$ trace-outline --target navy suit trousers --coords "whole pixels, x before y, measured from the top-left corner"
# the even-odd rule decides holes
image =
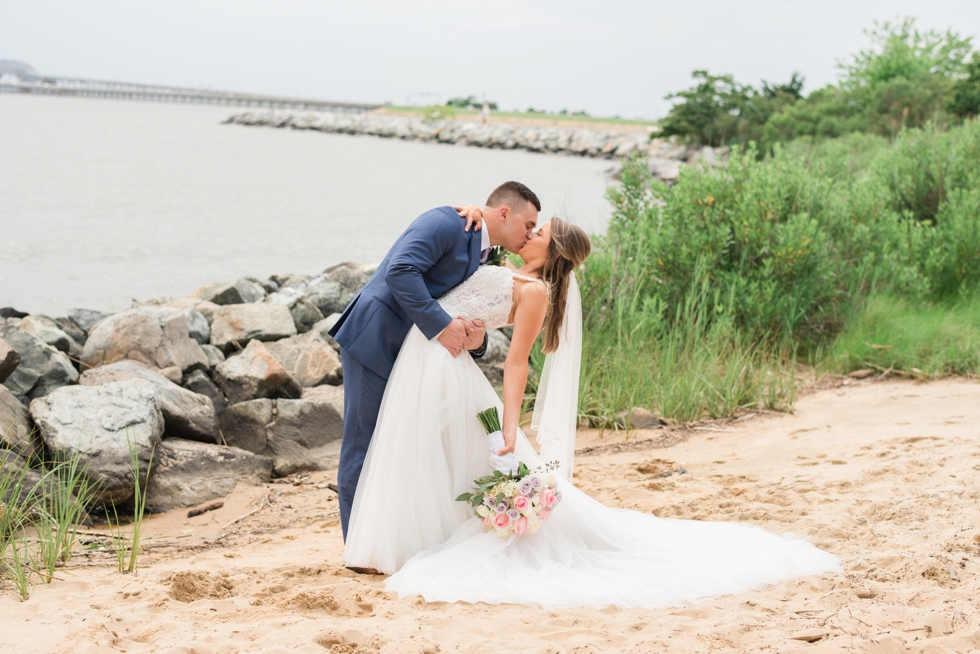
[[[387,380],[367,368],[342,346],[340,350],[343,368],[344,402],[344,427],[337,481],[342,529],[345,541],[356,489],[368,448],[374,431],[383,398]]]

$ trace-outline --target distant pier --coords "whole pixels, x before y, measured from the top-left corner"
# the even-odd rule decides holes
[[[0,92],[41,94],[161,102],[167,102],[279,109],[293,109],[353,113],[361,113],[382,107],[382,104],[347,102],[230,92],[133,83],[70,78],[58,78],[46,77],[35,80],[24,80],[11,76],[0,76]]]

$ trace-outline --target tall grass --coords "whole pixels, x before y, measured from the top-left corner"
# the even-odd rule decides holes
[[[142,535],[145,524],[146,498],[146,487],[141,482],[141,473],[138,448],[135,442],[127,435],[127,441],[130,457],[130,463],[134,478],[134,489],[132,522],[128,535],[124,529],[114,503],[112,505],[112,517],[107,516],[118,572],[138,574],[138,562],[141,549]],[[145,473],[144,479],[148,479],[151,472],[155,451],[155,447],[150,454]]]
[[[85,506],[95,495],[78,457],[52,464],[48,469],[41,469],[39,477],[32,485],[28,484],[29,473],[24,460],[9,451],[0,449],[0,577],[7,577],[23,600],[29,597],[32,581],[36,576],[42,583],[50,583],[57,569],[68,562],[74,551],[78,524],[87,518]]]
[[[976,300],[980,284],[980,123],[970,121],[947,132],[934,127],[903,131],[892,141],[857,134],[831,141],[794,143],[760,160],[752,148],[733,155],[725,169],[687,167],[672,188],[652,178],[642,158],[624,164],[620,186],[608,193],[614,211],[606,234],[595,239],[593,253],[581,274],[585,328],[581,411],[597,424],[607,424],[616,412],[640,405],[679,421],[724,416],[746,407],[788,408],[796,398],[795,361],[799,359],[839,371],[869,362],[886,367],[937,372],[971,372],[977,369]]]
[[[980,373],[980,298],[973,297],[947,302],[928,304],[889,296],[873,297],[846,327],[830,351],[824,365],[829,371],[845,373],[871,364],[883,370],[891,369],[916,375],[934,376],[948,374],[973,375]]]

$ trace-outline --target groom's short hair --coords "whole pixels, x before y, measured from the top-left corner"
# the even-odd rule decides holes
[[[495,208],[507,205],[516,210],[522,210],[526,203],[530,203],[535,207],[537,211],[541,212],[541,204],[536,194],[525,185],[519,182],[513,181],[507,181],[496,188],[487,199],[486,206]]]

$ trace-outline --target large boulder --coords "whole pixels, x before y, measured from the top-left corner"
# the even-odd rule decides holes
[[[297,331],[288,307],[278,303],[257,303],[217,307],[213,312],[213,319],[211,323],[211,343],[227,353],[235,349],[236,344],[240,346],[253,339],[264,341],[272,341],[296,335]]]
[[[302,393],[301,385],[270,352],[263,343],[253,339],[240,354],[231,357],[214,368],[214,380],[221,389],[231,404],[259,398],[271,398],[276,397],[299,398]]]
[[[43,396],[60,387],[76,383],[78,379],[78,372],[66,355],[36,337],[24,332],[18,331],[8,334],[5,338],[6,342],[17,351],[20,357],[20,362],[3,384],[15,395],[23,401]]]
[[[186,508],[229,495],[238,482],[255,485],[270,481],[274,461],[269,457],[255,454],[238,448],[169,438],[161,442],[154,459],[153,472],[147,485],[147,508],[152,512],[162,512],[177,508]]]
[[[176,366],[182,371],[208,367],[208,359],[197,340],[191,336],[191,326],[206,321],[193,315],[194,310],[169,307],[141,306],[109,316],[94,326],[90,331],[81,356],[81,361],[89,367],[96,367],[123,360],[134,360],[153,368],[162,369]]]
[[[96,324],[110,315],[96,310],[75,308],[68,311],[68,318],[87,334]]]
[[[207,374],[200,370],[194,370],[183,377],[182,386],[195,393],[207,396],[211,400],[216,414],[224,410],[228,403],[221,390],[211,379]]]
[[[319,333],[312,331],[265,345],[268,350],[303,387],[311,387],[323,384],[337,385],[342,383],[342,368],[339,355]]]
[[[298,471],[329,469],[337,465],[343,428],[343,419],[332,403],[326,401],[308,400],[258,399],[230,406],[219,415],[219,424],[223,438],[230,445],[273,458],[275,476],[284,476]]]
[[[65,489],[59,476],[43,469],[30,467],[30,461],[10,451],[0,450],[0,478],[5,479],[7,483],[0,487],[0,512],[2,512],[4,503],[11,503],[19,506],[28,513],[36,513],[39,504],[56,492],[60,502],[64,495]],[[84,506],[78,506],[78,523],[93,527],[92,521]],[[77,498],[70,492],[69,502],[77,505]]]
[[[3,383],[16,368],[19,364],[21,359],[19,353],[4,340],[0,338],[0,383]]]
[[[212,401],[208,396],[198,394],[175,384],[158,372],[150,369],[137,361],[120,361],[83,372],[78,382],[84,386],[98,386],[110,383],[135,379],[142,379],[152,384],[157,401],[165,420],[166,435],[206,442],[215,442],[216,434],[215,411]]]
[[[324,319],[323,315],[313,302],[294,288],[287,288],[272,294],[265,298],[264,302],[281,304],[287,306],[293,319],[297,332],[301,334],[308,332],[315,324]]]
[[[210,370],[225,360],[226,357],[223,351],[215,346],[208,344],[206,344],[201,346],[207,357]]]
[[[141,480],[144,484],[151,453],[158,447],[165,428],[164,418],[156,402],[154,385],[144,380],[135,379],[96,386],[74,386],[61,388],[47,396],[34,400],[30,406],[30,412],[48,449],[57,460],[78,456],[95,488],[94,504],[122,503],[132,499],[135,481],[130,447],[136,452]]]
[[[344,412],[344,389],[342,385],[336,386],[326,385],[323,385],[311,388],[304,389],[304,394],[302,399],[317,402],[330,404],[337,411],[338,415],[343,416]]]
[[[244,277],[230,282],[220,282],[207,285],[198,289],[189,297],[199,300],[208,301],[218,305],[227,305],[257,302],[267,295],[265,289],[260,285]]]
[[[37,444],[32,431],[28,409],[4,386],[0,385],[0,449],[8,449],[31,461],[37,453]]]

